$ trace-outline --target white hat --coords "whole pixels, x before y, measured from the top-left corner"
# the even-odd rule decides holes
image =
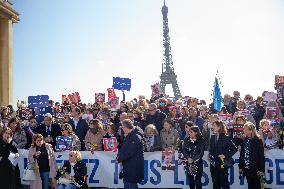
[[[49,113],[47,113],[43,116],[46,117],[52,118],[52,115]]]

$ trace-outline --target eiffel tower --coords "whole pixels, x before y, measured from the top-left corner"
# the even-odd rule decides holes
[[[174,92],[174,96],[176,100],[181,97],[181,93],[177,82],[177,76],[174,71],[173,63],[172,58],[170,40],[169,34],[168,19],[167,15],[168,13],[168,8],[165,4],[165,0],[164,0],[164,4],[162,8],[163,22],[163,40],[164,52],[163,57],[164,55],[162,66],[162,73],[160,77],[160,87],[163,93],[164,92],[165,94],[165,88],[167,84],[172,84],[173,92]]]

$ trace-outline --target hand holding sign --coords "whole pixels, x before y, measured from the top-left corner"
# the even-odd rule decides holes
[[[275,89],[277,92],[277,97],[280,98],[284,98],[284,76],[282,76],[276,75],[275,78]]]

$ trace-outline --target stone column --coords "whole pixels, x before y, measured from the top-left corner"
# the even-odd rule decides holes
[[[12,22],[13,21],[2,18],[0,18],[0,105],[7,105],[12,103],[13,93],[13,83],[12,62]]]
[[[0,106],[5,105],[12,104],[13,102],[13,69],[12,58],[13,42],[12,35],[13,37],[13,32],[12,28],[13,24],[19,21],[19,17],[18,19],[19,14],[12,9],[12,4],[6,1],[0,0]]]

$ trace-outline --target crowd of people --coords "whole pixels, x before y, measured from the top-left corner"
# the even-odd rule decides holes
[[[190,181],[190,188],[202,188],[201,181],[203,166],[204,151],[209,151],[210,170],[214,189],[223,188],[229,188],[228,175],[228,168],[234,165],[232,157],[239,149],[240,153],[239,169],[241,175],[247,178],[248,188],[259,189],[264,175],[264,151],[271,149],[283,149],[284,122],[283,118],[284,112],[284,102],[282,98],[275,101],[264,102],[264,95],[260,96],[255,100],[251,95],[247,95],[242,99],[238,91],[234,91],[232,96],[225,94],[223,100],[224,105],[220,111],[215,110],[213,103],[208,105],[205,101],[192,97],[175,100],[161,96],[156,98],[146,99],[143,95],[128,102],[121,101],[117,109],[112,109],[108,103],[98,102],[93,104],[75,103],[62,103],[50,101],[49,106],[53,111],[45,114],[42,121],[35,114],[27,118],[21,114],[30,108],[22,102],[15,111],[11,105],[0,107],[0,178],[1,188],[20,188],[19,170],[18,166],[13,166],[8,159],[10,151],[16,154],[18,149],[29,149],[29,164],[35,167],[37,180],[31,181],[30,188],[47,189],[51,186],[60,189],[87,188],[87,168],[81,157],[80,151],[105,151],[103,139],[112,137],[116,138],[118,151],[117,161],[122,164],[122,171],[120,176],[124,179],[125,188],[137,188],[137,183],[142,182],[144,175],[143,152],[165,151],[169,149],[178,151],[184,161],[185,172]],[[54,151],[58,151],[57,140],[59,136],[72,137],[72,144],[69,149],[69,160],[59,169],[55,162]],[[272,107],[274,111],[268,114],[268,107]],[[66,180],[73,181],[66,184]]]

